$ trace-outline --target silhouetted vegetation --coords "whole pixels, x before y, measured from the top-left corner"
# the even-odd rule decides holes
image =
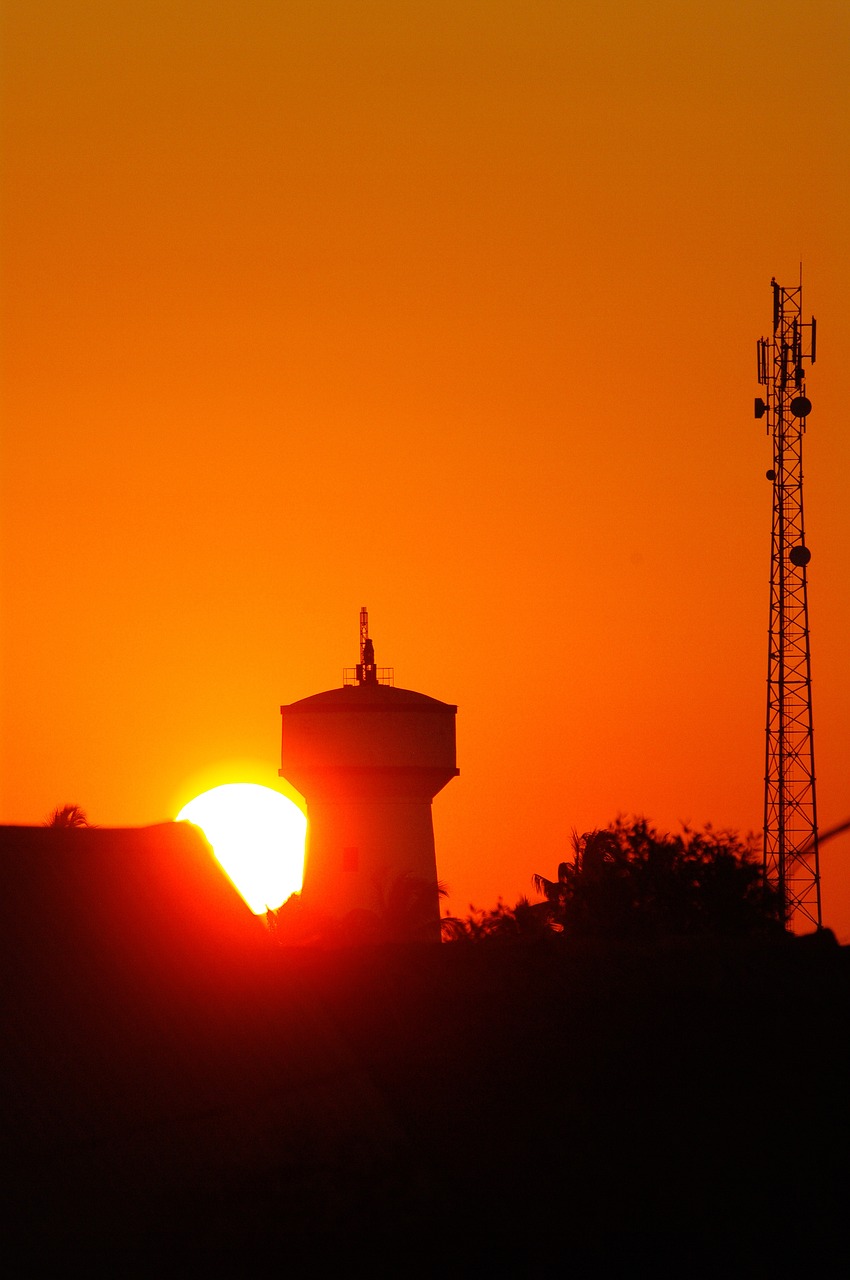
[[[447,916],[442,919],[442,936],[444,941],[455,942],[478,942],[486,939],[509,940],[538,940],[551,935],[553,931],[547,903],[532,904],[524,896],[510,909],[500,897],[494,909],[479,909],[470,904],[470,914],[464,918]]]
[[[733,832],[684,828],[679,834],[659,833],[645,818],[619,818],[607,828],[573,836],[573,860],[560,864],[555,881],[538,874],[533,877],[534,888],[546,898],[550,926],[573,936],[609,936],[640,938],[692,934],[738,935],[780,930],[781,905],[778,893],[765,882],[754,836],[742,838]]]
[[[435,912],[433,883],[408,873],[376,879],[374,887],[374,908],[355,907],[340,918],[334,918],[304,904],[299,893],[294,893],[280,908],[266,912],[266,923],[276,942],[283,946],[322,946],[377,945],[385,943],[437,942],[440,936],[440,921]],[[447,887],[438,881],[436,894],[440,900],[448,895]]]
[[[213,861],[198,828],[170,822],[151,829],[53,832],[42,827],[0,829],[4,967],[4,1084],[0,1114],[9,1169],[4,1244],[36,1274],[62,1275],[76,1256],[97,1276],[300,1274],[400,1270],[431,1275],[499,1269],[522,1276],[560,1269],[576,1275],[756,1276],[811,1271],[812,1258],[840,1257],[846,1237],[850,954],[827,930],[800,939],[786,933],[625,939],[622,945],[570,937],[554,879],[554,898],[474,912],[455,945],[274,946]],[[636,837],[629,823],[615,840],[578,841],[571,867],[644,866],[658,843],[673,862],[702,864],[727,837]],[[285,928],[306,918],[297,896],[275,914]],[[789,1103],[789,1082],[806,1084],[796,1112]],[[735,868],[742,843],[728,837]]]
[[[442,922],[445,941],[536,940],[559,935],[575,938],[661,939],[685,935],[732,936],[782,932],[779,894],[764,879],[755,837],[740,838],[735,832],[685,828],[678,834],[659,833],[645,818],[619,818],[605,829],[572,835],[573,859],[560,863],[555,880],[536,873],[531,880],[543,903],[531,903],[524,897],[511,909],[500,899],[492,911],[471,907],[467,918],[446,917]]]
[[[66,829],[88,827],[92,825],[89,821],[85,812],[78,804],[67,804],[55,808],[44,825],[50,827],[54,827]]]

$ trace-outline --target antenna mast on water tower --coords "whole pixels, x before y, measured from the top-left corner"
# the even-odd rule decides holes
[[[805,393],[804,361],[814,363],[816,355],[816,321],[802,322],[802,278],[799,285],[786,290],[773,279],[773,335],[757,342],[758,380],[766,389],[766,399],[755,399],[755,418],[766,417],[766,426],[773,439],[773,465],[766,475],[773,485],[764,819],[764,865],[766,880],[780,892],[786,926],[790,928],[795,918],[821,928],[821,901],[812,718],[811,663],[807,592],[807,567],[812,555],[804,542],[802,440],[812,405]]]

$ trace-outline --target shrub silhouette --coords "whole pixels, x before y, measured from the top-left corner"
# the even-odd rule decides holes
[[[441,922],[443,940],[449,942],[479,942],[488,939],[535,942],[552,935],[560,927],[553,924],[546,904],[532,904],[523,896],[512,909],[500,898],[493,910],[479,909],[470,904],[469,913],[465,918],[445,916]]]
[[[383,873],[375,877],[373,907],[354,907],[339,918],[330,917],[314,906],[304,907],[300,893],[294,893],[279,909],[266,911],[266,923],[276,942],[283,946],[343,946],[394,943],[439,941],[441,924],[437,904],[448,892],[444,884],[405,873],[395,876]]]
[[[555,881],[536,873],[532,878],[535,889],[545,897],[550,924],[572,936],[650,937],[690,934],[738,935],[782,930],[779,893],[765,882],[754,836],[741,838],[734,832],[714,830],[710,825],[698,832],[685,826],[678,834],[659,833],[645,818],[619,818],[607,828],[573,835],[573,859],[560,864]]]

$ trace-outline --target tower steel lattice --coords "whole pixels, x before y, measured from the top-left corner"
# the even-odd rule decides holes
[[[802,284],[786,289],[773,280],[773,336],[757,341],[758,380],[766,389],[765,399],[755,399],[755,417],[764,418],[773,442],[773,464],[766,476],[773,484],[764,812],[764,867],[766,878],[780,893],[786,926],[822,926],[813,734],[810,639],[807,591],[807,567],[811,558],[804,535],[802,440],[812,405],[805,393],[804,362],[814,363],[816,355],[816,321],[802,321]]]

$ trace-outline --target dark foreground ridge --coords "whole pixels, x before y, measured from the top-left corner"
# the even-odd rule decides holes
[[[822,1270],[842,1239],[847,1200],[850,955],[830,934],[769,942],[670,942],[662,946],[463,944],[288,951],[274,947],[258,921],[237,911],[197,832],[171,825],[130,834],[3,831],[3,1145],[11,1184],[5,1196],[7,1250],[23,1245],[34,1272],[42,1261],[99,1274],[310,1274],[312,1266],[366,1263],[373,1274],[453,1274],[545,1265],[555,1273],[619,1266],[620,1273],[749,1276],[796,1264]]]

